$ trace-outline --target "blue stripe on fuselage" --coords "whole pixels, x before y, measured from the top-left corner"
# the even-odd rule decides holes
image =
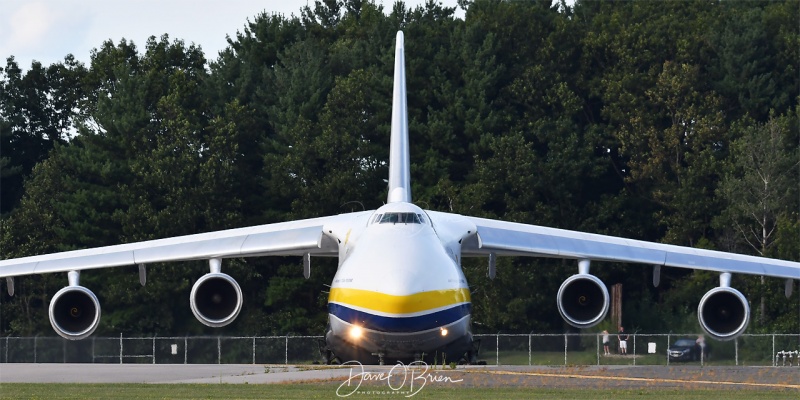
[[[471,308],[471,303],[460,304],[447,309],[424,315],[408,317],[389,317],[372,314],[352,309],[343,305],[334,303],[328,303],[328,309],[329,313],[346,322],[358,325],[366,329],[389,333],[396,332],[402,332],[402,333],[423,331],[442,327],[457,321],[470,314]]]

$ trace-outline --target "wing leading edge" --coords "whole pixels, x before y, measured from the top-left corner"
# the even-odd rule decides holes
[[[467,256],[489,255],[490,254],[512,256],[534,256],[624,262],[735,273],[759,275],[800,280],[800,262],[796,262],[679,246],[642,241],[609,236],[473,217],[464,217],[476,226],[477,234],[472,241],[465,241],[462,247],[462,255]]]
[[[0,277],[10,277],[33,274],[75,271],[97,268],[115,267],[160,262],[181,261],[205,259],[276,255],[281,256],[310,254],[320,256],[338,256],[338,246],[323,235],[323,227],[328,224],[339,223],[355,223],[362,218],[366,218],[372,213],[367,211],[349,214],[263,225],[183,236],[103,247],[12,259],[0,261]]]

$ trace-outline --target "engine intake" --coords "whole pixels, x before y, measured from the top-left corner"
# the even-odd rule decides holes
[[[238,315],[243,304],[241,288],[233,278],[226,274],[217,272],[218,273],[209,273],[200,278],[193,286],[190,296],[190,304],[192,312],[201,323],[211,327],[220,327],[230,324]]]
[[[58,291],[51,300],[49,308],[49,319],[54,330],[61,336],[70,340],[78,340],[86,338],[93,333],[99,324],[101,312],[99,301],[92,291],[82,286],[67,286]]]
[[[718,340],[733,340],[742,334],[748,326],[750,317],[750,309],[746,298],[737,290],[730,287],[717,287],[706,293],[701,300],[698,307],[698,318],[701,328],[710,336]]]
[[[609,309],[609,295],[605,284],[598,278],[589,274],[576,274],[566,279],[559,289],[557,296],[558,309],[563,319],[572,326],[579,328],[589,328],[596,325],[604,319]]]

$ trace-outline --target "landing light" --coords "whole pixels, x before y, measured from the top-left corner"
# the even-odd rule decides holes
[[[349,334],[352,339],[357,340],[362,336],[363,332],[362,328],[358,326],[354,326],[350,329]]]
[[[448,330],[444,327],[440,329],[441,336],[447,336],[448,332]]]

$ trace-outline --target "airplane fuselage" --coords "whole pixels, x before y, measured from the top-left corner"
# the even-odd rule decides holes
[[[427,213],[410,203],[391,203],[374,212],[362,226],[350,227],[344,232],[337,232],[331,227],[328,232],[340,241],[340,264],[332,284],[328,302],[329,326],[326,336],[327,345],[340,361],[358,360],[364,362],[407,360],[436,357],[458,361],[470,348],[472,340],[470,329],[471,302],[469,289],[459,261],[460,254],[449,246],[447,238],[440,237]],[[473,233],[465,231],[463,236]]]

